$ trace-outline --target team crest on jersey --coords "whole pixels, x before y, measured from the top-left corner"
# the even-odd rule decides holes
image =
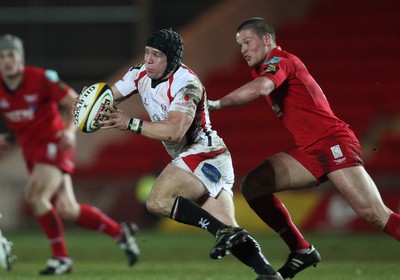
[[[153,121],[158,122],[156,121],[161,121],[161,119],[159,115],[158,114],[154,114],[152,117]]]
[[[36,94],[25,95],[24,98],[27,103],[33,103],[37,101],[38,97],[39,96],[35,93]]]
[[[0,107],[1,109],[5,109],[9,107],[10,106],[9,102],[5,99],[1,99],[0,102]]]
[[[277,73],[279,69],[279,67],[275,65],[271,64],[270,63],[267,68],[263,70],[260,74],[261,75],[268,73],[273,74],[273,75]]]

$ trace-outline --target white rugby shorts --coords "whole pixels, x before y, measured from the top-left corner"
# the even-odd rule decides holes
[[[185,170],[193,174],[201,180],[208,191],[211,197],[215,197],[220,193],[222,189],[233,195],[232,191],[234,180],[234,173],[231,156],[228,150],[225,147],[225,149],[218,151],[195,154],[191,154],[175,158],[171,163],[172,164]]]

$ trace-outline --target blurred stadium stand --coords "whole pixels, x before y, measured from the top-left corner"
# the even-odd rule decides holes
[[[399,111],[399,99],[400,85],[397,80],[396,70],[400,64],[400,58],[398,51],[400,44],[399,30],[400,26],[398,11],[393,9],[397,2],[388,2],[378,7],[369,2],[349,1],[338,9],[334,1],[318,1],[302,18],[291,23],[283,23],[277,26],[278,43],[285,49],[298,54],[319,83],[327,96],[335,113],[349,124],[361,140],[368,143],[370,131],[379,119],[378,126],[387,125],[387,119],[396,120],[396,115]],[[239,176],[244,174],[248,169],[270,154],[289,148],[293,145],[291,138],[268,108],[263,100],[259,100],[249,107],[232,109],[212,113],[212,123],[227,143],[234,157],[235,169]],[[168,158],[160,157],[162,146],[159,153],[151,141],[139,139],[135,134],[120,145],[113,145],[110,141],[99,154],[99,158],[103,158],[110,154],[109,161],[137,159],[140,163],[127,169],[127,174],[137,173],[142,174],[143,170],[162,159],[168,162]],[[204,80],[209,98],[215,99],[250,80],[249,69],[238,53],[229,66],[207,70]],[[392,158],[383,158],[386,148],[390,143],[385,144],[386,138],[391,138],[392,148],[396,147],[396,135],[391,137],[383,135],[389,131],[382,131],[382,141],[378,138],[377,147],[371,156],[371,150],[364,151],[373,164],[369,165],[374,173],[374,168],[392,173],[397,173],[400,161]],[[128,151],[130,146],[140,145],[141,151],[120,153],[118,149]],[[385,163],[385,168],[380,168],[379,162]],[[120,154],[122,158],[116,159],[116,154]],[[151,153],[155,148],[158,153]],[[124,172],[119,169],[114,172]],[[368,28],[364,27],[368,21]],[[384,117],[385,121],[380,120]]]
[[[191,6],[182,1],[113,1],[113,7],[108,7],[106,1],[57,1],[58,7],[69,7],[68,12],[78,11],[81,6],[97,6],[99,14],[102,9],[121,13],[120,20],[113,23],[110,16],[105,24],[100,17],[94,17],[88,22],[81,21],[60,23],[28,22],[8,23],[1,16],[6,14],[1,6],[0,11],[0,33],[15,33],[25,39],[28,63],[57,69],[62,77],[75,86],[77,90],[91,82],[103,80],[113,83],[132,65],[141,60],[141,50],[148,33],[155,29],[169,27],[176,29],[184,38],[186,47],[184,61],[203,79],[209,99],[215,99],[250,80],[249,69],[239,54],[234,37],[237,25],[251,16],[263,16],[276,26],[278,44],[299,56],[323,89],[335,113],[350,125],[361,140],[367,167],[382,190],[397,190],[400,182],[400,109],[400,84],[396,75],[400,64],[400,2],[396,0],[381,1],[378,6],[373,0],[349,0],[339,4],[332,0],[306,0],[300,1],[256,0],[250,5],[246,0],[208,1],[191,1]],[[159,142],[122,132],[100,132],[95,135],[85,135],[79,132],[78,167],[74,178],[78,197],[87,199],[117,218],[130,218],[144,222],[143,205],[134,200],[135,181],[142,176],[156,173],[170,160]],[[238,182],[245,173],[269,155],[293,146],[292,138],[282,127],[264,100],[259,100],[245,107],[214,112],[211,117],[213,126],[225,140],[232,154]],[[0,193],[0,212],[11,207],[10,203],[5,202],[4,195],[16,196],[11,190],[16,183],[24,186],[21,168],[6,168],[21,161],[18,151],[2,160],[0,167],[2,176],[8,173]],[[311,228],[309,218],[317,215],[319,205],[327,207],[328,196],[320,197],[328,186],[310,194],[309,209],[296,219]],[[22,9],[42,7],[52,1],[23,1]],[[122,109],[144,116],[143,108],[128,101]],[[400,205],[400,191],[396,191],[397,197],[391,205]],[[132,208],[121,210],[121,205],[130,200]],[[138,17],[129,18],[121,7]],[[286,206],[296,205],[289,197]],[[245,211],[238,211],[240,216],[249,214]],[[3,222],[11,223],[5,215]],[[53,12],[61,11],[52,6]],[[246,207],[239,201],[242,210]]]

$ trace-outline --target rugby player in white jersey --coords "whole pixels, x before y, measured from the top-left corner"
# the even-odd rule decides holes
[[[12,254],[12,248],[13,244],[4,237],[1,230],[0,231],[0,264],[4,269],[11,270],[13,262],[16,260],[16,256]],[[1,213],[0,216],[1,218]]]
[[[115,129],[131,131],[148,138],[161,141],[172,159],[158,177],[154,184],[146,204],[148,210],[157,216],[168,217],[178,222],[201,228],[216,236],[216,242],[210,253],[210,258],[217,259],[224,257],[227,253],[231,253],[258,274],[257,279],[284,279],[271,266],[262,253],[259,244],[247,231],[240,227],[235,219],[232,189],[234,178],[231,156],[223,141],[211,127],[205,89],[196,74],[182,63],[183,51],[183,42],[179,34],[171,30],[163,29],[150,34],[145,47],[144,62],[133,67],[118,81],[112,87],[116,104],[135,94],[139,94],[151,121],[146,121],[130,116],[121,110],[108,106],[111,112],[102,112],[110,118],[102,123],[102,129]],[[132,145],[132,149],[140,148]]]

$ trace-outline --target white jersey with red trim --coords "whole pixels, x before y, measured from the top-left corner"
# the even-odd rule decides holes
[[[187,155],[226,149],[224,142],[211,127],[208,109],[206,105],[206,91],[196,74],[185,65],[181,65],[175,73],[168,79],[161,82],[155,82],[147,76],[145,64],[140,64],[129,69],[122,79],[116,82],[115,85],[122,95],[127,97],[136,93],[140,94],[143,104],[152,122],[167,120],[170,111],[177,111],[185,113],[194,118],[193,122],[186,134],[179,143],[163,142],[168,153],[174,158],[179,156],[183,157]]]

